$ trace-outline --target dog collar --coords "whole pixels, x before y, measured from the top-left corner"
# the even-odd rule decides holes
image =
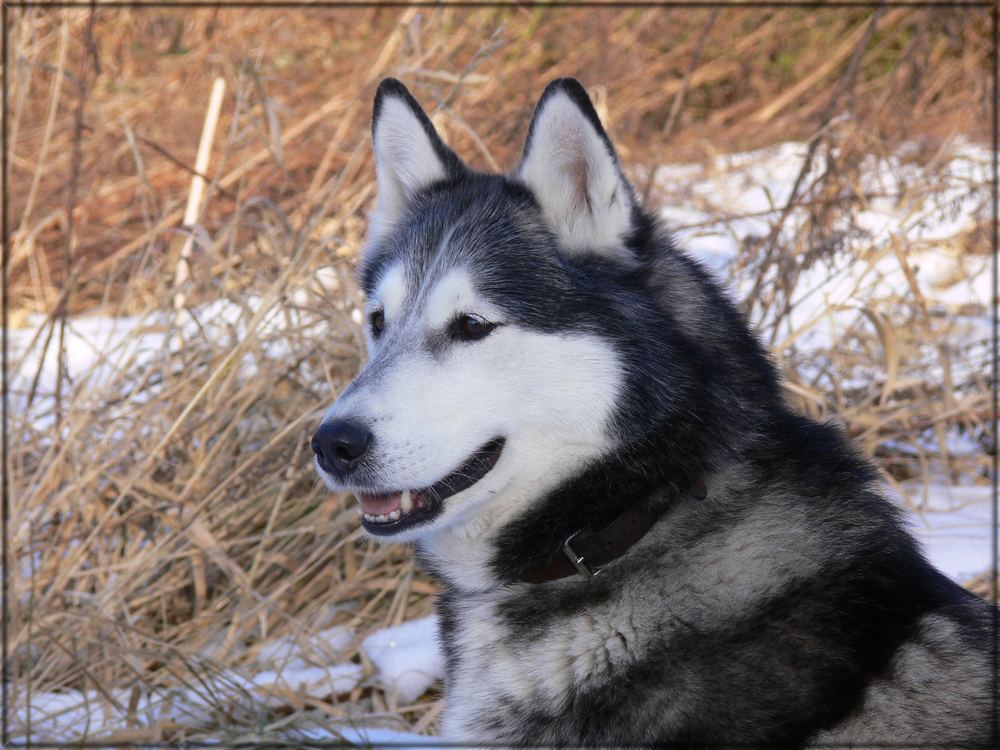
[[[652,511],[640,506],[631,506],[604,528],[596,532],[584,529],[577,530],[567,538],[557,553],[546,561],[529,567],[518,576],[520,581],[534,584],[552,581],[576,575],[589,579],[599,574],[607,564],[622,556],[646,534],[665,512],[665,508]],[[704,480],[700,478],[694,481],[689,491],[693,497],[700,500],[707,497],[707,487]]]

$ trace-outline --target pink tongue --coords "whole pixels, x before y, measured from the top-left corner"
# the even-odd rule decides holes
[[[360,494],[357,496],[360,501],[363,512],[370,515],[385,515],[394,511],[400,508],[401,500],[401,493],[395,493],[388,495],[374,495]]]

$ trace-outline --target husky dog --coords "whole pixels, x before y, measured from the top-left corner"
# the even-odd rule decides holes
[[[355,493],[369,535],[414,544],[420,561],[444,586],[438,605],[447,672],[444,737],[457,742],[520,745],[835,745],[894,743],[970,746],[994,744],[993,607],[947,579],[927,562],[882,491],[874,468],[832,427],[800,417],[784,403],[776,371],[742,315],[706,271],[680,251],[657,220],[640,206],[584,88],[571,78],[549,84],[534,111],[521,162],[510,174],[484,174],[468,168],[441,140],[428,117],[400,81],[386,79],[375,96],[372,136],[379,192],[361,267],[370,361],[327,413],[312,442],[320,475],[331,487]]]

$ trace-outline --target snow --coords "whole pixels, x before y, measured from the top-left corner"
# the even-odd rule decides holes
[[[68,741],[86,734],[104,733],[128,727],[127,719],[121,717],[121,713],[110,707],[104,697],[96,691],[79,692],[72,691],[64,693],[45,692],[32,694],[30,718],[31,731],[30,742],[59,742]],[[28,726],[28,708],[23,704],[14,711],[14,725]],[[120,693],[115,695],[120,705],[128,706],[128,696]]]
[[[932,483],[926,487],[919,483],[905,483],[904,488],[909,496],[919,503],[918,511],[907,513],[909,528],[922,543],[928,557],[933,565],[958,583],[964,582],[989,569],[992,561],[992,488],[987,486],[958,486]]]
[[[261,644],[257,650],[255,664],[266,669],[249,677],[249,683],[269,707],[277,708],[287,704],[285,697],[289,693],[321,699],[350,692],[363,681],[362,665],[348,662],[338,663],[346,649],[356,638],[354,631],[346,626],[336,626],[311,634],[304,634],[297,637],[276,638]]]
[[[191,726],[209,726],[219,705],[250,699],[273,709],[289,706],[289,696],[322,700],[347,693],[363,683],[363,665],[345,661],[318,665],[309,663],[323,654],[331,657],[342,652],[356,637],[350,629],[337,626],[299,639],[277,638],[260,645],[255,662],[258,666],[281,664],[285,666],[246,674],[232,669],[202,679],[200,687],[170,689],[153,696],[140,693],[136,702],[129,690],[117,690],[112,696],[118,706],[113,706],[97,691],[38,692],[30,695],[31,742],[65,742],[84,736],[93,737],[132,727],[151,726],[169,719]],[[427,617],[377,631],[362,643],[366,654],[375,666],[374,683],[396,693],[399,702],[414,702],[443,676],[443,659],[437,639],[437,618]],[[389,744],[427,745],[435,739],[384,728],[346,727],[338,731],[347,742],[376,745]],[[14,715],[15,725],[27,729],[29,716],[23,697]],[[307,730],[304,738],[318,741],[339,739],[323,729]]]
[[[109,359],[109,353],[120,351],[125,342],[131,340],[137,345],[135,349],[130,348],[125,354],[135,353],[141,357],[158,348],[163,339],[162,335],[148,332],[133,335],[143,327],[144,319],[138,316],[108,317],[98,316],[79,316],[68,318],[65,333],[65,345],[69,354],[66,360],[68,378],[78,380],[87,373],[96,372],[111,378],[117,373],[117,359]],[[8,331],[10,356],[14,365],[11,371],[14,378],[33,379],[41,356],[21,358],[46,321],[44,317],[35,315],[29,318],[29,328]],[[43,363],[39,382],[43,390],[54,390],[57,378],[57,358],[55,354],[57,329]],[[44,342],[39,340],[32,351],[37,351]]]
[[[395,692],[401,703],[410,703],[426,691],[434,682],[443,677],[444,671],[443,658],[437,643],[438,618],[432,617],[411,621],[373,633],[363,641],[362,647],[366,655],[378,669],[378,684],[390,692]]]
[[[894,299],[908,287],[906,272],[893,247],[903,247],[906,261],[929,308],[954,315],[971,308],[980,313],[966,322],[965,344],[981,343],[953,375],[985,366],[991,289],[990,256],[956,253],[955,238],[986,214],[991,156],[989,149],[957,140],[951,160],[934,176],[938,184],[927,194],[911,191],[920,170],[896,157],[864,162],[859,188],[874,195],[852,216],[853,224],[835,227],[840,232],[842,245],[833,255],[797,268],[799,276],[782,329],[787,337],[794,333],[799,354],[826,348],[841,339],[845,331],[864,323],[862,306],[891,317]],[[758,274],[738,266],[744,244],[766,238],[783,209],[806,152],[805,144],[787,143],[760,151],[719,156],[705,165],[660,168],[657,179],[668,204],[661,212],[682,246],[712,270],[727,285],[734,299],[744,299],[752,290]],[[809,217],[807,207],[792,208],[780,234],[789,243]],[[772,322],[769,316],[753,321],[763,330]],[[815,177],[822,159],[815,159],[810,177]],[[828,315],[816,315],[822,305],[835,311]]]
[[[94,739],[118,731],[156,725],[170,719],[189,726],[207,725],[212,717],[212,703],[183,695],[183,691],[173,691],[156,705],[144,699],[139,701],[132,716],[128,716],[129,696],[128,691],[115,691],[112,696],[120,708],[112,706],[98,691],[88,691],[84,695],[76,690],[63,693],[35,693],[31,695],[30,734],[25,736],[31,743],[70,742],[83,738]],[[436,738],[380,727],[346,726],[333,731],[321,728],[295,729],[297,737],[310,742],[332,742],[345,741],[353,744],[378,746],[428,746],[440,741]],[[13,727],[26,731],[28,726],[28,712],[23,704],[15,711]],[[284,703],[275,706],[288,706]]]
[[[440,738],[384,728],[368,727],[345,727],[338,730],[337,735],[325,730],[315,730],[303,732],[303,738],[313,742],[326,742],[342,740],[354,744],[364,746],[370,746],[374,748],[387,747],[399,748],[437,746],[440,742]]]
[[[62,360],[65,383],[94,395],[128,375],[127,382],[135,381],[135,375],[168,353],[170,333],[176,330],[174,310],[161,310],[146,316],[124,316],[82,315],[67,318],[64,339],[65,354]],[[218,346],[235,346],[255,331],[260,337],[262,356],[279,360],[289,351],[281,332],[293,329],[297,335],[320,334],[320,328],[325,322],[319,315],[303,314],[298,308],[281,305],[279,300],[262,310],[265,300],[257,294],[238,301],[222,299],[184,310],[179,330],[184,341],[207,340]],[[10,414],[18,415],[25,411],[28,390],[38,374],[36,399],[28,416],[35,429],[44,430],[54,422],[48,407],[58,384],[58,322],[46,349],[45,344],[49,331],[47,316],[32,314],[27,317],[25,328],[8,329]],[[324,294],[339,289],[339,271],[331,267],[320,267],[314,274],[315,283]],[[241,360],[242,371],[249,376],[259,366],[254,354],[247,352]],[[308,289],[300,288],[290,295],[296,303],[305,306],[310,302]],[[157,390],[148,385],[142,394],[129,394],[129,399],[150,398]]]
[[[312,667],[301,665],[287,668],[279,672],[267,671],[256,674],[252,679],[252,684],[265,694],[265,705],[276,708],[288,704],[279,693],[283,692],[322,698],[349,692],[360,683],[363,672],[361,665],[349,663],[326,667]]]
[[[289,636],[270,640],[263,643],[257,648],[256,663],[263,666],[283,665],[292,666],[304,665],[307,660],[317,658],[322,662],[324,658],[332,658],[346,650],[356,638],[354,631],[346,626],[336,626],[311,634],[303,634],[296,637]]]

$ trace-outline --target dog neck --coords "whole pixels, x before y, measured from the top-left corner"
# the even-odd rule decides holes
[[[610,523],[601,529],[582,527],[568,536],[562,546],[549,555],[547,560],[528,567],[520,573],[519,580],[528,583],[545,583],[577,575],[588,580],[603,572],[604,567],[625,554],[646,535],[667,510],[667,504],[651,502],[647,500],[630,505]],[[707,486],[703,478],[698,477],[692,484],[688,494],[696,500],[704,500],[707,496]]]
[[[485,591],[502,585],[524,581],[560,554],[568,537],[577,532],[600,533],[629,511],[656,519],[676,504],[700,494],[692,489],[711,467],[708,463],[694,460],[692,455],[671,451],[667,434],[625,446],[611,454],[582,464],[570,476],[546,483],[542,477],[523,483],[516,497],[496,497],[464,522],[439,531],[417,543],[417,556],[427,572],[450,588],[465,591]],[[684,455],[684,467],[668,458],[672,455]]]

